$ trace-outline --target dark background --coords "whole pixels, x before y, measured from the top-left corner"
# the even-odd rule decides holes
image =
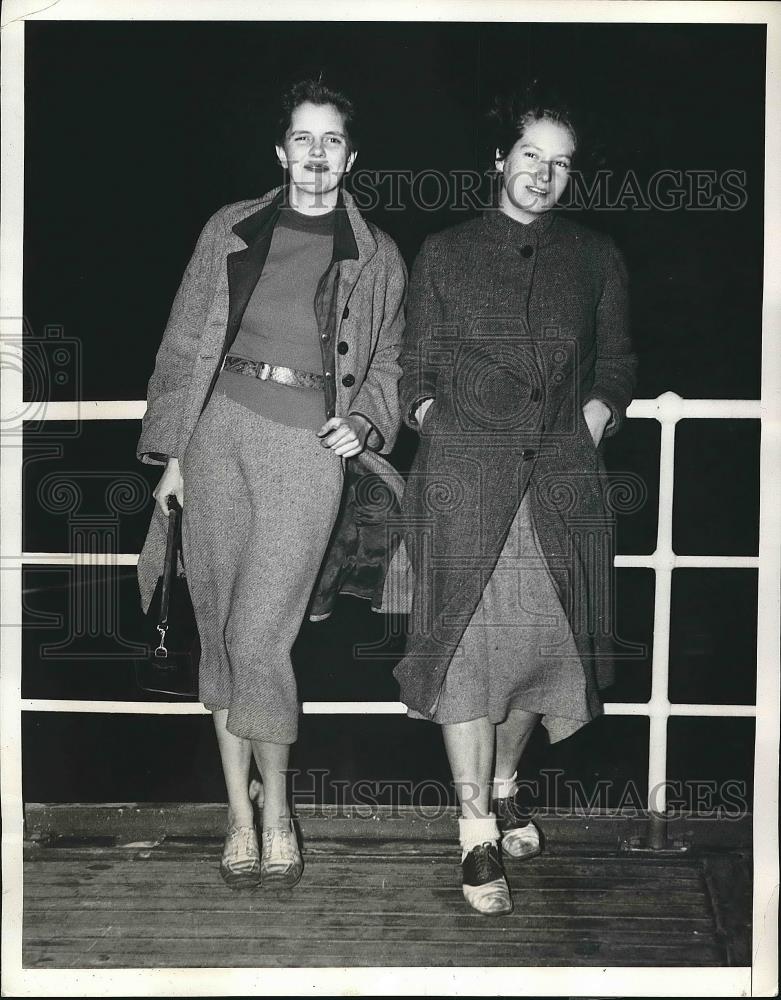
[[[29,397],[143,400],[170,304],[198,234],[209,215],[226,202],[256,197],[282,180],[273,150],[276,116],[273,99],[281,81],[319,70],[358,99],[362,112],[359,170],[487,170],[493,153],[481,116],[494,90],[538,73],[588,111],[608,167],[618,179],[632,169],[642,187],[660,169],[745,171],[747,199],[740,211],[580,211],[581,221],[611,234],[625,253],[632,281],[632,334],[640,359],[639,399],[671,390],[690,398],[759,398],[763,241],[765,29],[755,25],[431,24],[421,23],[77,23],[26,23],[25,292]],[[216,800],[224,795],[209,719],[27,714],[25,718],[25,796],[33,801]],[[25,441],[25,551],[69,550],[81,530],[94,530],[95,545],[131,553],[141,548],[158,471],[135,463],[136,421],[28,425]],[[24,697],[136,699],[131,650],[148,640],[131,568],[108,569],[95,581],[85,571],[30,566],[25,575]],[[755,689],[756,573],[751,570],[677,570],[673,577],[671,700],[752,703]],[[673,545],[685,554],[756,554],[758,506],[758,421],[683,421],[678,427]],[[437,727],[393,717],[306,717],[292,765],[327,769],[333,778],[447,779]],[[358,661],[352,643],[378,637],[385,623],[355,600],[345,599],[331,622],[304,627],[295,652],[302,697],[307,700],[395,700],[391,660]],[[606,717],[553,749],[539,735],[528,767],[562,768],[588,786],[601,777],[646,788],[648,720]],[[750,720],[681,720],[670,722],[670,777],[750,780],[753,750]],[[634,420],[606,447],[608,467],[643,477],[648,500],[618,524],[618,552],[649,553],[655,549],[660,431],[655,421]],[[649,697],[654,582],[651,570],[618,570],[621,637],[646,646],[646,655],[619,663],[619,679],[608,700],[635,701]],[[400,212],[374,208],[368,216],[393,236],[410,265],[424,236],[467,217],[448,208],[428,213],[408,202]],[[115,611],[85,619],[89,590],[110,594]],[[405,432],[392,459],[404,471],[416,444]],[[126,495],[107,497],[106,489],[120,481]],[[63,494],[76,483],[80,497]]]

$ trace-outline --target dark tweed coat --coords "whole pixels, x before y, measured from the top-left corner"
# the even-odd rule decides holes
[[[582,415],[582,404],[596,396],[613,412],[605,437],[617,432],[633,392],[635,364],[628,337],[627,277],[622,259],[612,240],[550,212],[525,226],[494,209],[480,217],[427,238],[416,261],[411,280],[400,386],[402,416],[413,428],[416,405],[427,396],[435,398],[422,424],[420,444],[406,487],[401,518],[417,580],[407,653],[395,670],[405,704],[430,717],[450,661],[496,563],[525,488],[530,485],[531,512],[541,546],[568,617],[585,673],[588,702],[595,715],[600,709],[599,689],[612,682],[611,631],[613,524],[603,462]]]
[[[391,554],[386,546],[386,517],[398,509],[404,480],[382,456],[392,450],[400,425],[397,388],[400,370],[397,360],[403,328],[407,277],[404,263],[392,238],[363,219],[347,193],[341,196],[335,227],[333,261],[319,284],[314,304],[320,336],[326,385],[324,418],[358,411],[372,422],[381,439],[379,447],[347,462],[343,503],[310,605],[312,618],[328,616],[338,591],[371,599],[378,610],[406,610],[404,589],[409,575],[402,546],[394,559],[393,606],[385,600],[386,573]],[[258,200],[222,207],[205,225],[176,296],[148,387],[147,403],[136,454],[143,462],[164,463],[170,455],[181,457],[212,391],[224,359],[238,331],[245,308],[263,268],[285,191],[277,188]],[[143,609],[148,608],[165,555],[166,519],[156,505],[137,567]]]

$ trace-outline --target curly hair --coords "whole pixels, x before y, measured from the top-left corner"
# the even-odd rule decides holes
[[[353,101],[339,90],[333,89],[326,84],[321,73],[316,80],[312,78],[297,81],[284,90],[279,100],[280,110],[277,127],[278,141],[281,145],[291,124],[292,112],[302,104],[307,102],[317,105],[332,105],[341,113],[350,149],[355,150],[357,145],[356,110]]]
[[[502,157],[507,155],[529,125],[543,119],[555,122],[566,128],[571,134],[576,150],[580,144],[581,135],[573,109],[556,94],[542,85],[536,78],[522,88],[497,95],[487,115],[487,119],[492,140],[491,150],[498,149]]]

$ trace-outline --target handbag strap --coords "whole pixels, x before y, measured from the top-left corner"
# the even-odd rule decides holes
[[[171,494],[166,498],[169,510],[166,549],[162,575],[161,597],[157,630],[160,636],[160,643],[154,653],[159,657],[164,659],[167,655],[167,650],[165,646],[165,637],[168,627],[168,618],[172,585],[176,568],[176,562],[180,539],[179,535],[181,512],[181,508],[175,496]]]

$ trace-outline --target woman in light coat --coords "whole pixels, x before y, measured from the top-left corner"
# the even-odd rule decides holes
[[[137,450],[142,461],[166,464],[155,494],[158,504],[139,563],[142,603],[147,606],[162,563],[168,496],[174,494],[183,505],[183,554],[201,642],[200,698],[213,715],[229,799],[229,824],[220,870],[229,886],[294,885],[303,866],[291,819],[285,779],[290,746],[297,738],[299,702],[289,653],[304,616],[326,617],[337,590],[368,597],[381,607],[386,560],[378,557],[377,539],[384,539],[383,517],[397,506],[403,482],[381,455],[390,452],[399,428],[397,359],[404,319],[406,268],[392,239],[362,218],[341,185],[356,156],[353,103],[321,82],[303,81],[284,97],[276,150],[288,183],[259,199],[219,209],[204,228],[173,305],[148,389],[148,405]],[[248,771],[253,752],[263,781],[262,846],[257,843]]]

